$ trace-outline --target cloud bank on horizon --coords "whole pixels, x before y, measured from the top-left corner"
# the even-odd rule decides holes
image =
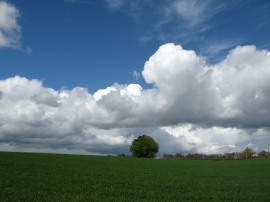
[[[239,46],[231,50],[223,61],[211,65],[207,63],[207,58],[199,56],[192,50],[185,50],[179,45],[169,43],[161,46],[146,62],[141,74],[146,83],[151,84],[152,88],[144,89],[138,84],[115,84],[92,94],[85,88],[77,87],[69,90],[65,89],[58,90],[45,87],[40,80],[32,80],[18,76],[6,79],[0,81],[0,149],[8,151],[39,151],[77,153],[99,153],[108,154],[127,153],[132,140],[139,135],[146,133],[154,137],[160,144],[160,154],[181,152],[218,153],[240,151],[246,146],[250,146],[259,151],[266,150],[270,124],[270,87],[269,83],[270,73],[270,52],[266,50],[259,50],[254,46]]]

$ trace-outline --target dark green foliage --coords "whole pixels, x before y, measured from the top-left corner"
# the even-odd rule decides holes
[[[153,202],[176,201],[229,201],[241,201],[245,202],[252,201],[270,201],[270,196],[269,192],[270,188],[270,158],[264,158],[245,160],[212,161],[202,160],[172,160],[152,159],[130,158],[106,157],[73,155],[18,153],[0,153],[0,202],[33,201],[74,201],[126,201],[130,202],[135,201]]]
[[[269,153],[265,151],[261,151],[258,155],[260,156],[258,157],[268,157],[269,155]]]
[[[246,149],[242,151],[242,154],[243,158],[247,159],[250,158],[251,158],[252,154],[254,154],[255,153],[253,149],[252,148],[246,147]]]
[[[134,139],[130,148],[130,152],[131,151],[133,156],[135,157],[144,158],[151,158],[155,157],[156,154],[159,150],[159,146],[157,142],[155,142],[153,138],[149,136],[145,135],[141,135],[143,136],[140,136],[136,139]]]

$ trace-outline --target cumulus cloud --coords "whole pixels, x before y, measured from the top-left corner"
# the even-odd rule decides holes
[[[27,150],[43,150],[79,152],[117,153],[128,152],[128,148],[133,138],[145,133],[153,136],[161,145],[161,153],[192,152],[218,153],[242,150],[246,145],[250,145],[259,150],[265,149],[265,140],[269,132],[270,108],[270,88],[268,84],[270,76],[270,53],[265,50],[257,50],[255,46],[239,46],[232,50],[223,61],[213,65],[207,64],[206,58],[198,56],[193,50],[184,50],[181,46],[173,44],[164,44],[148,59],[141,74],[146,82],[154,86],[149,89],[144,89],[138,84],[121,85],[117,83],[91,94],[86,88],[78,87],[68,90],[57,90],[45,87],[40,80],[31,80],[17,76],[0,81],[0,140],[1,148]]]
[[[18,25],[17,21],[20,16],[19,11],[18,9],[9,3],[5,1],[1,1],[0,4],[0,47],[5,47],[16,48],[20,47],[21,31],[21,27]]]
[[[269,103],[270,95],[270,85],[269,87],[270,70],[269,65],[270,53],[265,50],[256,50],[256,46],[239,46],[230,52],[226,59],[220,63],[212,67],[213,71],[212,77],[215,84],[218,88],[222,97],[222,101],[224,108],[223,112],[218,116],[222,121],[226,120],[227,124],[239,127],[268,127],[270,126],[268,121],[270,117],[270,107]]]
[[[236,152],[239,152],[244,150],[246,146],[252,147],[255,151],[267,150],[268,131],[264,129],[260,129],[248,130],[239,128],[227,127],[227,128],[215,126],[206,128],[199,125],[189,124],[181,124],[183,125],[161,127],[162,129],[176,138],[178,143],[184,152],[200,153],[213,154]]]
[[[217,113],[219,113],[222,108],[220,101],[220,96],[218,91],[211,80],[211,74],[206,65],[205,64],[205,59],[196,55],[194,51],[183,50],[181,46],[176,46],[173,44],[167,44],[160,47],[158,51],[146,62],[145,67],[142,74],[146,82],[152,84],[157,87],[160,96],[163,98],[166,111],[161,118],[162,124],[169,124],[171,123],[176,124],[180,122],[202,122],[207,121]]]

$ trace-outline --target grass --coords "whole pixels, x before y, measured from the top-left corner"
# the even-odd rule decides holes
[[[0,152],[0,201],[103,201],[199,201],[270,201],[270,158],[235,161],[214,161],[192,160],[164,160],[93,156],[73,155],[47,154],[23,153],[12,153]]]

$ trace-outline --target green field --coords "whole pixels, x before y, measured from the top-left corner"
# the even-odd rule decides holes
[[[270,158],[232,161],[174,160],[152,159],[144,159],[111,157],[72,155],[46,154],[22,153],[10,153],[0,152],[0,201],[82,201],[257,201],[270,201]]]

